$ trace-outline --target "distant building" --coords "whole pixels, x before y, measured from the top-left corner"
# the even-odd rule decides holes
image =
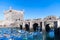
[[[5,20],[0,20],[0,26],[3,27],[20,27],[20,25],[22,25],[24,29],[26,23],[27,24],[31,27],[29,28],[33,28],[33,24],[36,23],[37,23],[39,27],[45,28],[45,25],[50,24],[50,27],[60,27],[60,18],[58,18],[55,16],[48,16],[45,18],[44,19],[40,18],[36,19],[32,19],[24,20],[24,11],[22,10],[23,11],[13,10],[11,7],[10,9],[4,12],[4,14]],[[42,16],[43,16],[43,15],[42,14]]]

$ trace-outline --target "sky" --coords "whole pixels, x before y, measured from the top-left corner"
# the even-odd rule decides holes
[[[59,17],[60,15],[60,0],[0,0],[0,20],[4,20],[4,12],[5,10],[9,10],[10,5],[12,8],[12,9],[19,10],[24,10],[24,19],[32,19],[39,18],[43,18],[47,16],[51,16],[51,15]]]

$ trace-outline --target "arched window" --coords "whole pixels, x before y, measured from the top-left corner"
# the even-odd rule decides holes
[[[8,11],[11,12],[12,12],[12,10]]]
[[[51,20],[51,16],[49,19]]]
[[[20,21],[20,17],[18,20]]]

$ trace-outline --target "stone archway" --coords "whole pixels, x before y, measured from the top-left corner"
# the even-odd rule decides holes
[[[28,24],[25,24],[25,29],[26,31],[30,31],[30,28]]]
[[[33,30],[36,31],[38,27],[38,23],[34,23],[33,26]]]
[[[46,24],[45,27],[46,32],[49,32],[50,30],[50,26],[49,25],[51,24]]]
[[[23,28],[21,24],[20,27],[21,31]]]

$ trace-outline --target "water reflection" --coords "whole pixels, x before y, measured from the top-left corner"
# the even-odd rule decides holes
[[[46,30],[45,34],[46,36],[46,40],[54,40],[54,34],[55,36],[54,32],[54,28],[50,28],[49,24],[47,24],[45,28]]]
[[[44,33],[43,35],[42,30],[41,32],[39,27],[37,28],[35,27],[33,28],[34,30],[35,31],[31,32],[26,29],[27,30],[13,28],[0,28],[0,40],[43,40],[43,37]],[[45,32],[46,34],[45,33],[46,37],[46,40],[54,40],[54,30],[50,30],[49,32]],[[34,29],[34,28],[35,28],[36,29]]]
[[[0,28],[0,40],[42,40],[43,39],[42,34],[42,32],[38,31],[30,32],[26,30],[21,29],[20,31],[20,29],[10,28]],[[5,31],[5,29],[6,29],[6,30]],[[12,32],[11,33],[11,31],[12,31]]]
[[[54,40],[54,30],[50,30],[49,32],[46,32],[46,40]]]
[[[56,28],[55,31],[55,40],[60,40],[60,27],[58,28]]]

